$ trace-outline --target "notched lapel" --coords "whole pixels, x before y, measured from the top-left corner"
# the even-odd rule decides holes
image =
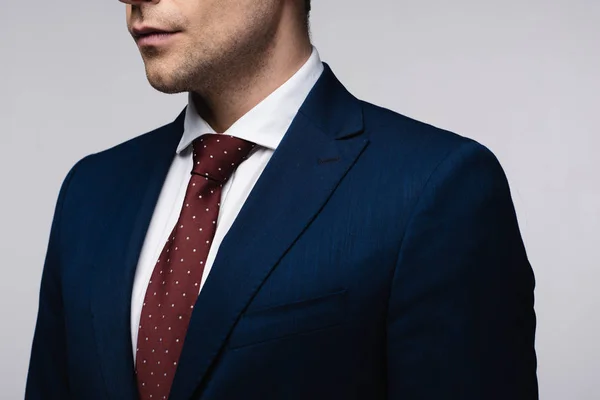
[[[229,231],[222,242],[209,276],[198,298],[190,323],[170,396],[170,400],[188,400],[201,386],[235,324],[272,270],[320,211],[368,143],[367,135],[362,135],[362,109],[358,101],[347,92],[325,63],[325,71],[304,104],[254,187]]]

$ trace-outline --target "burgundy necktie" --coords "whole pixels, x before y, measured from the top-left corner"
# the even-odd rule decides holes
[[[251,142],[230,136],[218,134],[207,134],[200,137],[193,142],[194,151],[193,158],[194,165],[179,218],[160,255],[149,282],[145,296],[140,321],[136,353],[136,365],[137,383],[141,400],[163,400],[168,398],[186,334],[193,308],[198,296],[206,259],[215,233],[223,185],[237,167],[248,155],[255,145]]]

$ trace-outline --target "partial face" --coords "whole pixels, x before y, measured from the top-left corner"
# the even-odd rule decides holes
[[[200,91],[218,86],[219,81],[233,74],[243,73],[244,69],[259,63],[272,46],[281,14],[283,1],[278,0],[120,0],[128,4],[126,11],[128,29],[135,38],[145,64],[146,72],[150,84],[158,90],[167,93],[177,93],[187,91]],[[149,35],[145,28],[152,28],[171,33]],[[147,35],[136,37],[140,30]]]

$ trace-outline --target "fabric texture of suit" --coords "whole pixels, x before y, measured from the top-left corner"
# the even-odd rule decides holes
[[[205,399],[465,399],[537,399],[536,358],[534,348],[535,318],[533,307],[534,277],[524,249],[505,173],[493,153],[479,143],[356,99],[342,86],[326,63],[325,71],[309,95],[222,242],[212,270],[196,303],[171,393],[170,400]],[[27,382],[26,399],[137,399],[130,333],[130,301],[136,263],[156,201],[182,133],[184,110],[174,122],[104,151],[84,157],[69,172],[62,185],[55,210],[41,284],[40,302]]]

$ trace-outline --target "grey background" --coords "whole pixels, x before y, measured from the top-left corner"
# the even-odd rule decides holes
[[[600,390],[595,388],[600,366],[598,299],[600,228],[600,2],[596,0],[530,0],[526,1],[436,0],[313,0],[312,28],[314,41],[323,59],[356,96],[477,140],[494,150],[507,173],[529,257],[537,276],[536,305],[538,320],[537,343],[541,399],[600,399]],[[140,56],[125,27],[124,6],[116,1],[12,1],[4,0],[0,20],[0,247],[1,261],[0,298],[0,398],[22,398],[36,314],[40,278],[54,206],[61,183],[70,167],[83,156],[109,147],[173,120],[186,103],[185,95],[164,95],[153,90],[146,81]]]

